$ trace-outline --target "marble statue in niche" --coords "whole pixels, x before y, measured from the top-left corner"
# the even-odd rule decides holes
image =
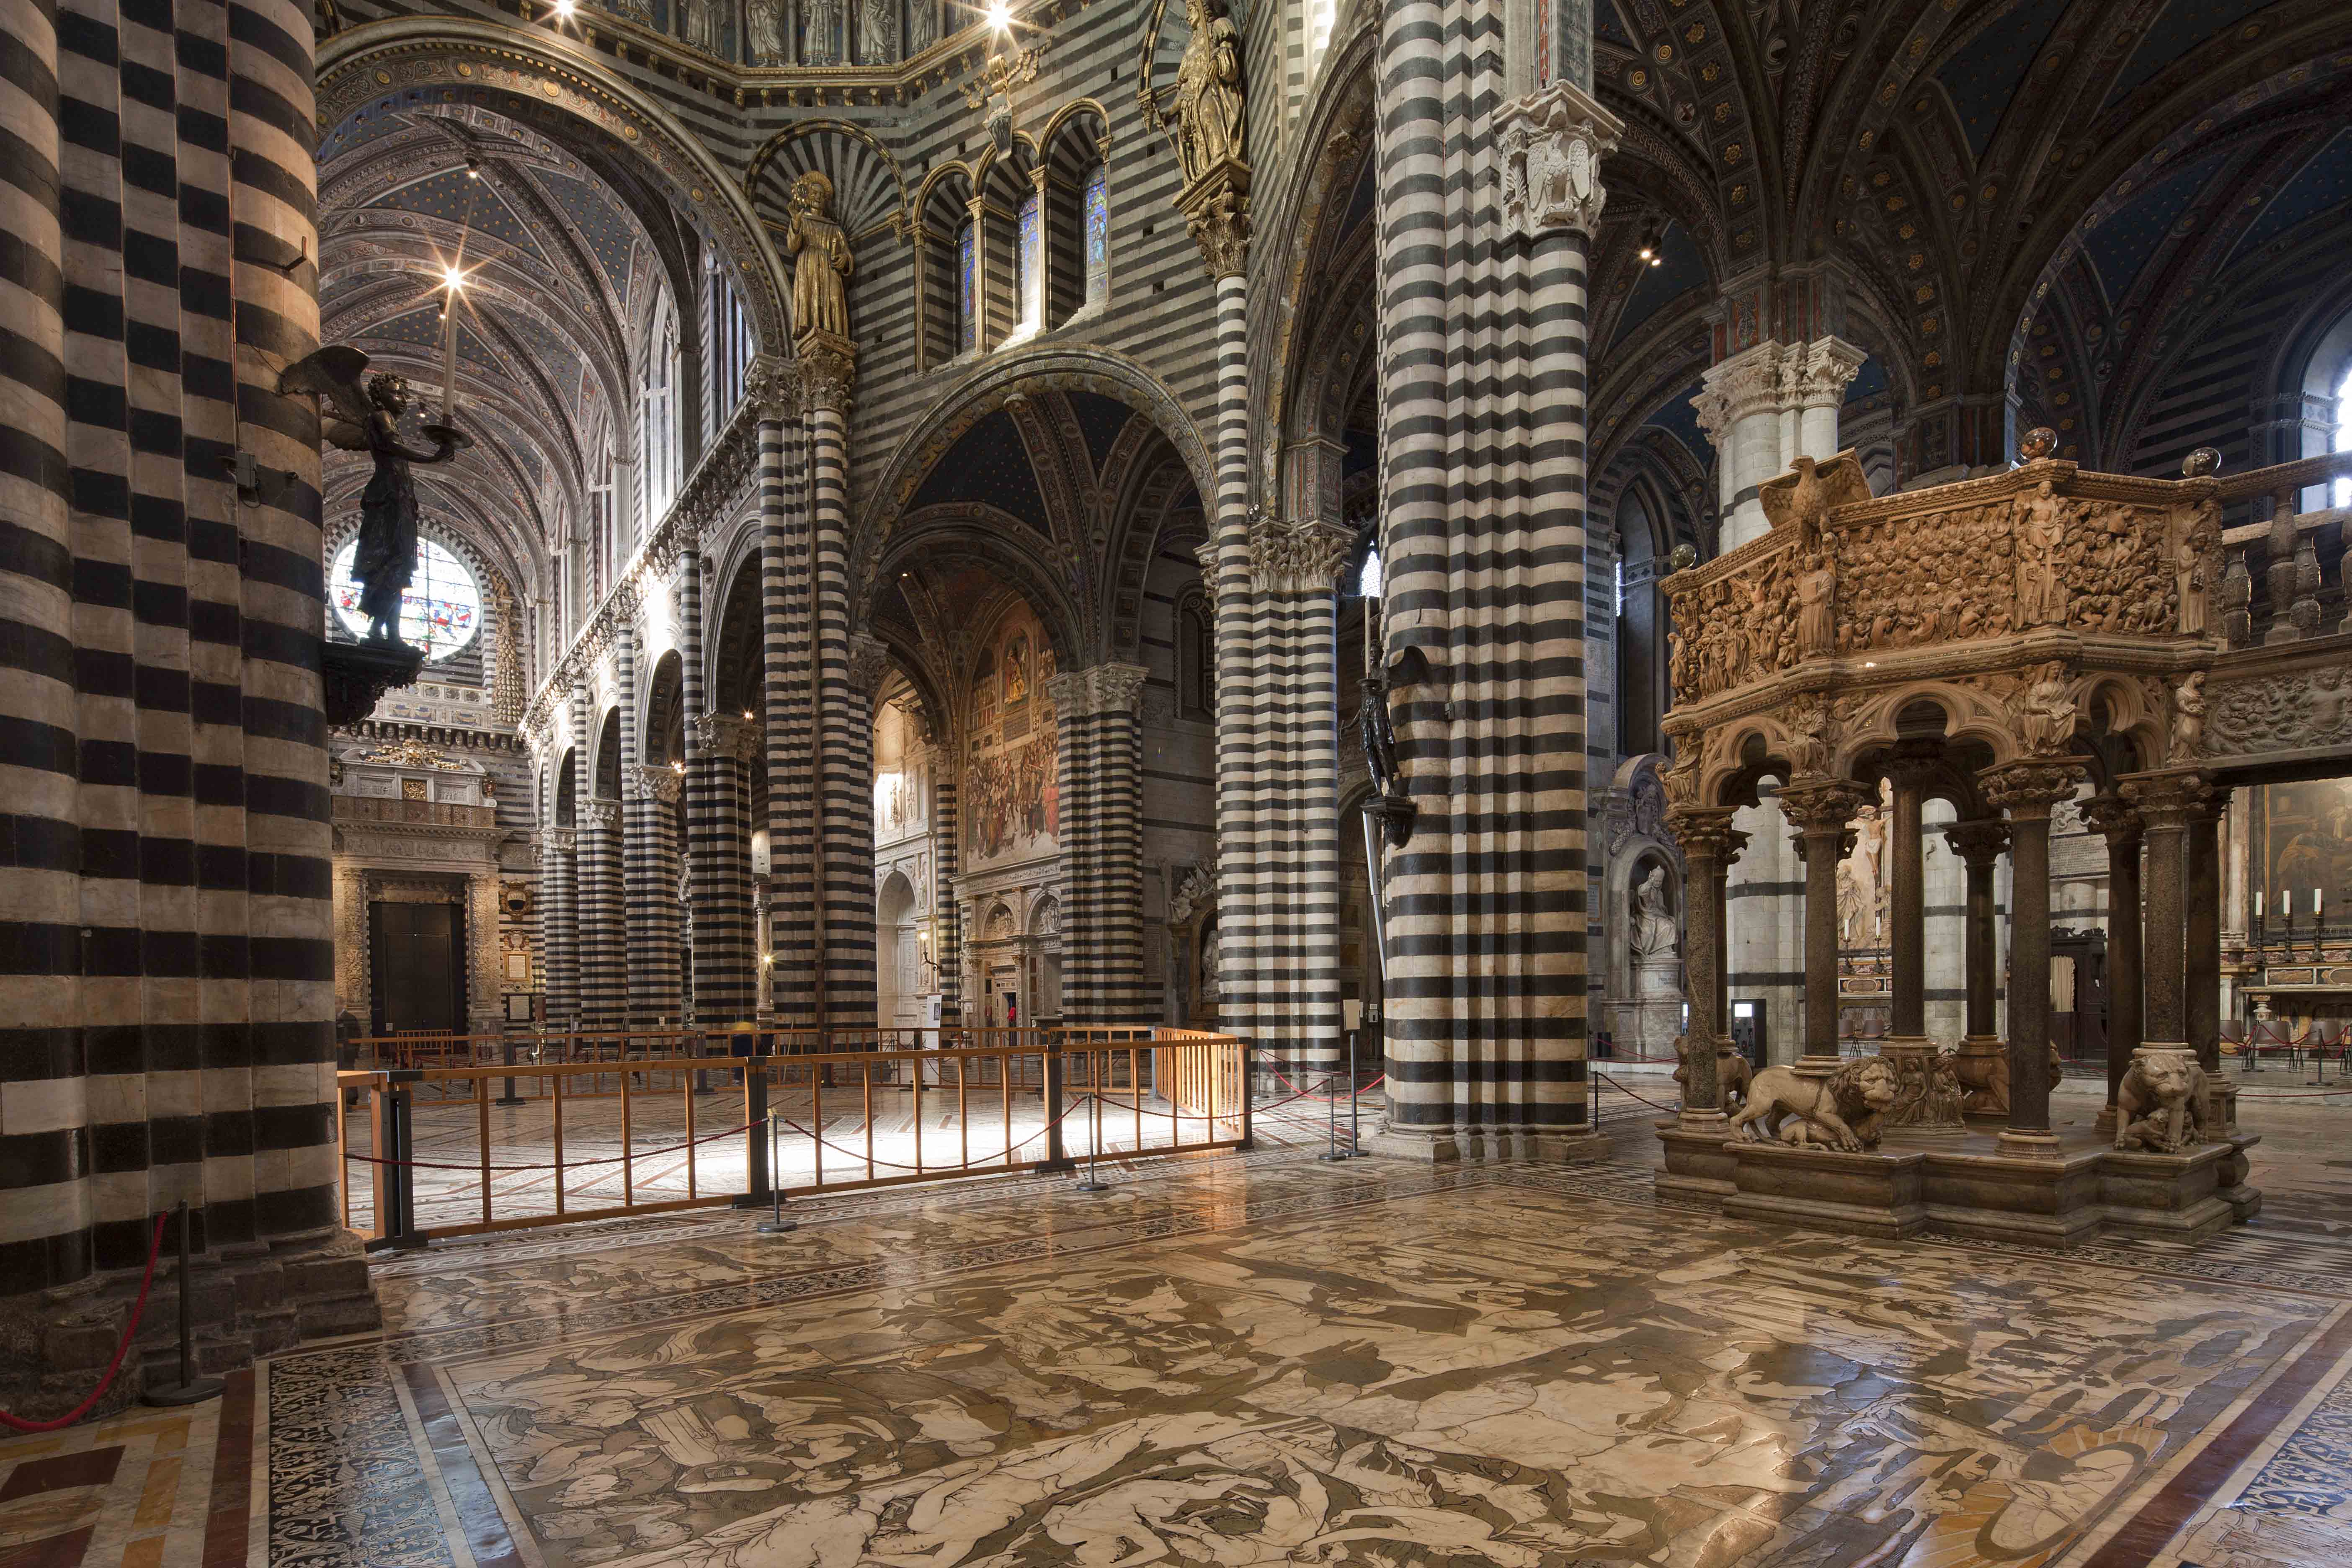
[[[1854,847],[1840,864],[1837,874],[1840,943],[1843,948],[1885,946],[1888,895],[1882,872],[1882,858],[1891,805],[1891,787],[1883,780],[1881,805],[1862,806],[1853,820]]]
[[[840,39],[844,17],[843,0],[803,0],[803,33],[801,63],[812,66],[829,66],[841,64]]]
[[[1180,163],[1188,184],[1226,162],[1244,163],[1244,111],[1238,33],[1219,0],[1186,0],[1185,11],[1191,36],[1176,74],[1174,100]]]
[[[757,67],[781,67],[787,64],[783,0],[749,0],[747,10],[747,56],[751,64]]]
[[[860,22],[856,58],[860,65],[875,65],[889,63],[897,59],[898,25],[896,0],[860,0],[858,18]]]
[[[1634,890],[1633,908],[1633,950],[1639,963],[1672,956],[1678,935],[1665,887],[1665,867],[1654,864],[1648,874]]]
[[[850,339],[845,287],[856,262],[849,241],[830,211],[835,188],[828,175],[812,169],[794,182],[785,246],[787,255],[793,258],[793,311],[795,335],[803,337],[813,331],[830,335],[846,343]]]
[[[715,55],[719,52],[717,0],[678,0],[682,40],[689,47]]]

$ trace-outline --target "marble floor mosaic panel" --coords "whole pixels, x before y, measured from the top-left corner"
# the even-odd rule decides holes
[[[377,1263],[386,1331],[275,1358],[195,1412],[135,1412],[56,1436],[0,1442],[0,1568],[283,1564],[310,1568],[848,1568],[856,1564],[1655,1564],[1662,1568],[2274,1568],[2352,1559],[2352,1255],[2326,1227],[2329,1168],[2305,1194],[2311,1216],[2201,1249],[2116,1246],[2061,1253],[1990,1243],[1870,1243],[1741,1222],[1654,1202],[1645,1109],[1611,1100],[1611,1163],[1580,1169],[1317,1163],[1297,1148],[1142,1163],[1091,1195],[1060,1176],[843,1194],[796,1205],[798,1231],[761,1237],[751,1215],[704,1210],[464,1239]]]

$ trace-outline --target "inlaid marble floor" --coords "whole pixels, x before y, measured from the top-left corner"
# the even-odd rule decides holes
[[[748,1215],[708,1211],[454,1242],[378,1264],[387,1331],[276,1358],[192,1415],[134,1414],[56,1438],[0,1443],[0,1565],[435,1564],[436,1568],[849,1568],[856,1564],[1571,1564],[2273,1568],[2352,1559],[2352,1268],[2315,1268],[2346,1245],[2296,1219],[2287,1261],[2109,1246],[2062,1256],[1994,1245],[1862,1243],[1657,1205],[1649,1194],[1647,1110],[1612,1094],[1605,1124],[1622,1163],[1583,1170],[1316,1163],[1300,1150],[1158,1163],[1090,1195],[1055,1177],[826,1196],[786,1237],[758,1237]],[[2315,1142],[2352,1113],[2307,1107]]]

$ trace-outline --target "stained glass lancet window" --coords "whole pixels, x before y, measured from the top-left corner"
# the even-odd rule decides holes
[[[1087,176],[1083,188],[1082,204],[1085,251],[1086,302],[1090,305],[1102,303],[1107,298],[1108,286],[1107,165],[1097,163]]]
[[[419,539],[413,577],[404,593],[398,636],[408,645],[424,650],[427,662],[438,663],[464,648],[478,633],[482,617],[479,592],[472,574],[454,553],[430,539]],[[336,617],[354,637],[365,638],[370,618],[361,607],[361,585],[352,574],[358,540],[355,533],[336,553],[328,591]]]
[[[1045,288],[1044,245],[1041,195],[1034,191],[1023,203],[1019,210],[1015,281],[1021,313],[1021,331],[1035,331],[1043,321]]]
[[[977,258],[975,225],[968,221],[959,228],[957,237],[958,296],[958,353],[969,353],[977,347]]]

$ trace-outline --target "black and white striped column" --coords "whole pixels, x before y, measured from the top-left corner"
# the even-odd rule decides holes
[[[679,936],[679,851],[677,812],[683,782],[682,769],[667,764],[640,764],[624,773],[623,785],[627,812],[627,914],[631,1022],[640,1026],[683,1022]]]
[[[1420,814],[1408,844],[1388,855],[1385,891],[1391,1114],[1381,1146],[1439,1159],[1525,1153],[1580,1158],[1596,1152],[1586,1102],[1586,882],[1583,683],[1584,241],[1601,205],[1597,164],[1617,132],[1615,122],[1566,79],[1506,104],[1503,52],[1472,47],[1502,23],[1498,5],[1400,1],[1384,16],[1380,90],[1386,658],[1405,785]],[[1464,123],[1494,126],[1492,145],[1462,132]],[[1501,182],[1474,175],[1499,162]]]
[[[810,619],[812,607],[805,426],[801,416],[797,375],[776,369],[755,381],[768,399],[757,431],[762,614],[761,630],[764,739],[767,763],[771,962],[768,973],[772,1014],[784,1028],[815,1028],[820,1003],[815,852],[814,687]]]
[[[1149,671],[1139,664],[1108,663],[1057,675],[1050,685],[1057,719],[1063,900],[1062,1013],[1072,1026],[1148,1022],[1150,1008],[1142,969],[1140,699]]]
[[[688,795],[693,932],[694,1012],[698,1023],[720,1026],[753,1019],[758,1003],[753,945],[746,763],[752,739],[749,723],[738,716],[706,712],[695,724],[695,753],[688,764]]]
[[[951,747],[943,744],[932,753],[932,836],[937,868],[931,886],[932,915],[932,951],[937,960],[943,1024],[950,1028],[961,1022],[961,998],[963,992],[961,921],[954,890],[961,866],[960,814],[957,781],[961,770]],[[938,722],[943,742],[949,721],[943,717]]]
[[[803,353],[803,375],[809,447],[816,738],[814,761],[822,1022],[829,1030],[870,1030],[876,1024],[873,856],[872,698],[884,668],[880,645],[851,632],[849,611],[846,412],[849,403],[847,364]]]
[[[626,980],[623,942],[618,802],[593,795],[599,768],[593,764],[591,748],[600,731],[589,686],[576,679],[572,689],[572,721],[576,761],[575,833],[580,1016],[585,1027],[610,1027],[625,1009]]]
[[[575,1028],[581,1016],[575,832],[572,827],[551,826],[541,830],[539,844],[540,879],[538,895],[541,922],[546,1022],[552,1027]]]

